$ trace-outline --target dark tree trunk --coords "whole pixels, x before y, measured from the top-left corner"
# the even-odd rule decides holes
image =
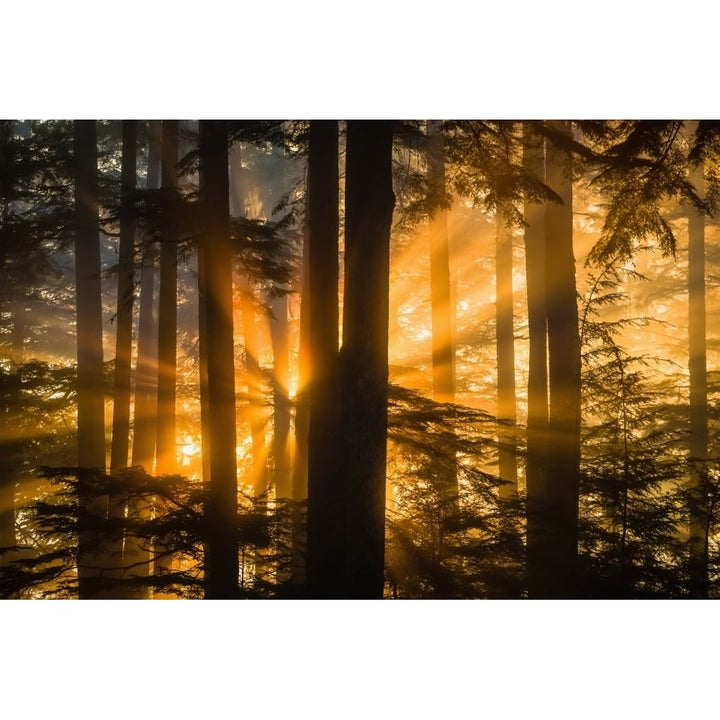
[[[157,342],[154,294],[155,294],[155,248],[146,240],[144,244],[140,286],[137,359],[135,385],[134,427],[132,453],[132,464],[142,466],[148,473],[152,473],[156,446],[157,426]],[[161,145],[161,121],[150,121],[148,129],[149,142],[148,153],[147,189],[157,189],[159,185]]]
[[[178,243],[176,220],[172,213],[173,195],[178,186],[177,165],[179,145],[179,121],[162,121],[161,159],[161,187],[165,190],[159,264],[158,333],[156,475],[174,474],[176,470],[177,455],[176,450],[176,372],[177,350],[177,269]],[[167,554],[168,549],[156,542],[154,553],[154,574],[159,578],[171,569],[172,564]],[[165,598],[175,596],[159,592],[154,597]]]
[[[118,470],[126,467],[128,462],[130,423],[132,327],[134,290],[134,246],[135,224],[132,195],[136,182],[137,121],[127,121],[122,122],[122,166],[121,175],[122,191],[120,227],[116,331],[115,378],[114,392],[111,458],[110,466],[112,470]]]
[[[202,205],[204,231],[200,246],[205,262],[205,321],[208,337],[212,339],[213,350],[207,354],[208,426],[210,434],[210,469],[209,498],[206,513],[209,531],[205,562],[205,592],[207,598],[231,598],[236,596],[239,571],[237,533],[237,490],[233,324],[232,263],[232,246],[230,238],[227,127],[225,121],[200,121],[200,198]]]
[[[177,236],[174,225],[174,218],[170,217],[170,202],[167,202],[164,212],[163,233],[160,245],[160,273],[158,327],[158,389],[157,428],[157,474],[173,474],[176,469],[176,418],[175,414],[176,388],[177,298]],[[178,131],[178,121],[162,121],[162,188],[170,193],[177,188]]]
[[[156,446],[157,424],[157,333],[155,306],[155,247],[146,239],[143,244],[140,285],[137,352],[137,361],[135,375],[135,399],[132,453],[132,465],[143,467],[147,473],[152,473]],[[127,533],[124,540],[123,561],[128,579],[144,580],[150,573],[150,550],[145,540]],[[146,189],[158,189],[160,179],[161,121],[150,121],[148,127],[148,167]],[[150,503],[145,500],[131,500],[128,507],[128,516],[131,520],[146,521],[151,513]],[[129,586],[125,596],[137,599],[146,599],[149,594],[148,587],[139,581],[136,585]]]
[[[112,472],[120,471],[128,466],[130,424],[132,327],[134,292],[134,249],[135,221],[132,195],[135,189],[136,175],[137,121],[122,121],[121,196],[117,307],[116,312],[116,345],[113,402],[112,435],[110,467]],[[123,579],[123,533],[115,529],[108,538],[107,553],[112,569],[106,574],[119,582],[105,592],[101,597],[126,597],[126,591],[119,581]],[[128,506],[126,497],[114,493],[108,500],[108,513],[115,527],[120,527],[125,521]]]
[[[197,268],[198,272],[198,353],[201,427],[201,470],[203,482],[209,482],[211,475],[210,461],[211,449],[210,412],[208,381],[208,358],[211,346],[207,325],[207,297],[208,279],[206,253],[201,244],[198,248]]]
[[[292,544],[291,583],[297,594],[301,594],[306,585],[307,508],[305,502],[308,496],[308,463],[309,387],[310,377],[309,354],[309,289],[308,285],[309,245],[309,231],[306,211],[306,218],[303,229],[303,258],[302,267],[300,323],[298,347],[298,373],[295,418],[295,452],[292,482],[292,495],[294,502],[292,524]],[[306,207],[308,202],[308,194],[306,190]]]
[[[23,360],[23,350],[25,330],[25,306],[24,297],[21,293],[23,300],[13,299],[10,304],[12,318],[11,343],[9,356],[10,364],[7,373],[3,379],[2,392],[0,396],[0,548],[8,548],[16,545],[16,489],[17,473],[22,453],[22,440],[17,437],[17,408],[22,400],[19,396],[21,385],[20,371]],[[12,559],[13,553],[2,553],[0,557],[0,567]]]
[[[690,533],[689,540],[690,562],[690,584],[692,597],[707,598],[709,588],[708,567],[707,486],[708,430],[706,337],[704,216],[696,211],[689,213],[688,276],[689,302],[688,311],[690,407],[690,430],[688,447],[691,463],[690,479],[691,493]],[[704,196],[704,167],[701,162],[693,171],[690,178],[700,196]]]
[[[308,173],[308,218],[306,294],[304,298],[302,311],[307,319],[309,382],[307,386],[308,400],[308,505],[307,530],[307,586],[310,597],[332,597],[342,593],[342,582],[344,545],[343,492],[337,470],[337,436],[339,413],[337,370],[338,348],[338,271],[339,194],[338,185],[338,121],[312,121],[310,125],[310,143]]]
[[[3,372],[3,382],[0,388],[0,548],[16,546],[15,512],[16,471],[18,459],[19,443],[14,436],[16,423],[14,418],[20,382],[19,367],[21,363],[25,330],[24,315],[24,294],[21,289],[4,287],[2,292],[11,294],[9,310],[12,318],[11,343],[9,354],[9,367],[7,373]],[[0,126],[0,248],[2,252],[2,260],[6,259],[5,251],[6,241],[4,236],[8,224],[9,210],[13,189],[9,174],[3,171],[12,161],[10,146],[14,123],[10,121],[1,121]],[[0,554],[0,567],[11,559],[9,554]]]
[[[252,475],[252,483],[255,497],[263,496],[267,492],[268,486],[266,467],[265,428],[262,392],[263,388],[263,380],[259,360],[259,349],[255,306],[250,278],[247,274],[240,274],[240,310],[245,353],[245,363],[247,394],[247,403],[242,413],[251,429],[251,448],[253,464]],[[231,195],[231,208],[238,216],[245,216],[246,208],[246,199],[245,194],[249,192],[241,164],[241,148],[236,144],[230,157]]]
[[[268,489],[266,461],[265,430],[263,400],[263,379],[259,359],[259,344],[257,328],[255,304],[252,295],[252,290],[248,277],[241,277],[241,312],[245,349],[245,361],[247,396],[246,416],[250,425],[251,435],[252,469],[252,481],[255,497],[264,496]]]
[[[527,444],[526,476],[527,494],[527,584],[530,597],[537,597],[543,595],[543,546],[541,517],[543,500],[546,494],[545,471],[547,448],[548,398],[547,379],[547,329],[545,293],[545,209],[543,204],[526,201],[524,211],[527,224],[524,239],[526,259],[526,274],[529,346]],[[523,162],[525,169],[544,182],[545,177],[543,141],[525,125],[524,138]]]
[[[454,402],[455,384],[455,374],[452,329],[453,306],[451,300],[450,266],[447,221],[447,209],[439,205],[434,211],[429,224],[432,327],[433,391],[433,398],[439,402]],[[432,191],[441,192],[445,184],[445,169],[443,136],[438,121],[428,121],[428,180]]]
[[[73,121],[73,138],[75,185],[75,246],[77,330],[77,399],[78,465],[80,469],[79,502],[78,585],[80,598],[93,597],[98,591],[98,581],[104,561],[97,524],[106,515],[107,501],[86,492],[93,479],[105,472],[104,396],[102,322],[101,272],[98,212],[97,135],[95,121]]]
[[[455,399],[455,366],[453,336],[454,312],[450,274],[450,260],[447,221],[447,210],[439,204],[433,212],[429,224],[432,341],[433,400],[440,403],[453,403]],[[428,180],[431,193],[438,195],[444,191],[445,175],[444,141],[440,121],[428,121]],[[447,457],[439,458],[435,472],[439,480],[443,515],[450,516],[456,514],[458,507],[458,494],[457,471],[455,452],[450,450]]]
[[[496,254],[496,326],[498,419],[501,423],[499,435],[499,477],[504,483],[500,488],[500,497],[513,497],[517,492],[517,462],[514,429],[516,417],[515,365],[513,314],[513,266],[512,229],[501,212],[497,213]]]
[[[389,240],[395,199],[392,186],[392,155],[393,123],[389,121],[349,121],[347,128],[347,142],[344,306],[343,311],[343,340],[341,354],[341,411],[339,424],[341,456],[338,478],[342,480],[345,509],[345,549],[343,595],[349,598],[382,598],[384,579],[384,547],[387,435],[389,260]]]
[[[276,498],[292,498],[292,480],[289,447],[291,412],[289,393],[289,349],[287,296],[283,296],[272,299],[271,305],[270,329],[273,352],[273,407],[274,427],[272,453],[274,464],[274,485]]]
[[[577,595],[577,562],[580,437],[580,389],[581,369],[580,346],[573,246],[572,181],[570,174],[570,156],[563,150],[548,143],[546,166],[546,182],[562,199],[562,204],[547,204],[545,215],[546,251],[548,261],[545,266],[548,340],[549,396],[549,448],[546,481],[547,497],[545,512],[547,527],[545,542],[545,581],[544,596],[569,598]],[[570,135],[570,123],[553,121],[554,129]]]

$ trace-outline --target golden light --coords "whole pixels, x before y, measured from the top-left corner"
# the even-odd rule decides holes
[[[181,446],[180,450],[184,458],[188,460],[200,454],[201,450],[201,445],[194,440],[196,439],[187,434],[186,433],[183,437],[184,444]]]

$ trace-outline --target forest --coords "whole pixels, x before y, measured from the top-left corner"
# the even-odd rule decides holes
[[[10,599],[544,599],[711,598],[720,596],[720,294],[720,120],[85,120],[0,120],[0,597]]]

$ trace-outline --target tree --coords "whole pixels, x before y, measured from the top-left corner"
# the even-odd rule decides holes
[[[163,193],[161,204],[161,221],[162,233],[160,241],[159,272],[157,392],[156,471],[157,475],[171,475],[175,473],[177,459],[176,436],[177,290],[178,239],[177,218],[173,216],[173,210],[178,210],[175,203],[178,184],[177,170],[179,122],[164,120],[162,124],[161,159],[161,182]],[[154,575],[159,576],[166,575],[170,568],[170,555],[159,541],[155,547]]]
[[[542,500],[545,494],[545,464],[547,449],[548,396],[547,385],[547,328],[545,290],[545,247],[544,224],[545,205],[528,197],[525,202],[524,213],[527,224],[524,233],[526,264],[527,312],[529,345],[527,394],[528,399],[526,480],[527,490],[527,582],[531,597],[540,592],[543,580],[542,555],[542,527],[540,523]],[[523,126],[523,166],[526,171],[544,182],[544,139],[534,134],[529,124]]]
[[[688,214],[688,338],[690,395],[689,399],[690,419],[688,448],[690,459],[691,489],[690,536],[689,540],[690,558],[690,578],[691,594],[695,597],[708,597],[708,549],[707,505],[708,414],[705,285],[705,263],[704,214],[694,206]],[[702,160],[692,170],[690,178],[700,198],[704,196],[704,166]]]
[[[344,293],[342,346],[340,356],[340,419],[339,424],[341,456],[338,479],[342,478],[344,507],[346,556],[341,585],[343,596],[353,598],[380,598],[383,591],[383,579],[388,373],[389,238],[395,201],[392,183],[392,157],[393,123],[389,121],[350,121],[347,126],[345,283]]]
[[[157,328],[154,304],[155,272],[155,247],[148,237],[144,237],[141,247],[140,280],[137,349],[135,373],[134,414],[132,451],[132,465],[144,468],[147,473],[152,473],[155,453],[157,429],[157,375],[156,371],[157,353]],[[150,574],[150,541],[137,536],[130,531],[126,531],[123,541],[123,565],[126,569],[125,576],[129,579],[137,578],[138,582],[128,585],[125,596],[139,599],[148,598],[148,585],[144,582]],[[147,172],[146,189],[157,190],[160,177],[160,121],[150,121],[148,129]],[[129,497],[127,506],[128,518],[142,522],[150,516],[150,502],[144,497],[137,498]]]
[[[160,270],[158,328],[157,474],[172,474],[176,467],[176,435],[175,426],[177,322],[177,278],[178,238],[172,215],[172,200],[177,189],[178,121],[162,121],[162,161],[161,176],[162,188],[166,191],[163,224],[163,233],[160,244]]]
[[[143,239],[139,305],[137,353],[135,380],[134,427],[132,453],[132,464],[144,467],[148,473],[152,472],[156,447],[157,425],[157,374],[156,370],[157,356],[157,328],[154,299],[155,279],[155,245],[147,238]],[[148,149],[146,189],[157,189],[159,184],[161,145],[161,121],[149,121],[148,126]]]
[[[110,467],[115,470],[127,467],[129,446],[130,426],[132,325],[134,292],[134,245],[135,223],[132,205],[136,179],[137,122],[125,120],[122,125],[122,192],[121,203],[118,278],[118,292],[116,324],[115,382],[113,404],[112,439]]]
[[[546,151],[546,182],[561,198],[561,204],[547,204],[545,211],[546,261],[545,265],[548,350],[549,405],[548,433],[549,445],[546,480],[547,495],[543,510],[546,521],[543,556],[547,562],[544,566],[545,580],[539,594],[551,597],[574,597],[577,592],[577,538],[578,526],[580,399],[581,364],[573,244],[572,183],[570,154],[563,148],[550,142]],[[553,130],[569,136],[571,132],[570,122],[553,121],[550,125]]]
[[[204,272],[200,279],[205,283],[200,290],[205,297],[205,324],[207,336],[212,339],[213,350],[207,354],[207,397],[210,462],[209,497],[206,512],[209,530],[205,564],[205,585],[207,598],[231,598],[237,594],[238,568],[238,551],[236,531],[237,509],[237,491],[234,364],[232,296],[233,251],[230,239],[227,127],[223,121],[201,121],[199,138],[200,176],[200,200],[202,204],[204,231],[199,250],[204,259]]]
[[[442,122],[428,121],[427,129],[428,141],[427,161],[428,165],[427,178],[431,206],[435,206],[429,219],[432,344],[433,399],[440,403],[455,402],[455,365],[453,332],[455,311],[452,294],[446,199],[442,197],[445,192],[445,158]],[[457,511],[458,488],[455,462],[438,465],[438,472],[444,479],[445,486],[444,497],[445,512],[450,516]]]
[[[514,428],[516,419],[515,366],[515,351],[513,295],[513,234],[501,206],[497,214],[496,255],[496,325],[498,420],[502,423],[499,438],[499,476],[504,482],[500,491],[502,496],[507,497],[517,493],[517,460],[514,439]]]
[[[339,416],[337,363],[339,338],[338,321],[338,230],[339,226],[338,203],[338,121],[311,121],[310,125],[309,144],[307,205],[308,224],[305,285],[302,312],[307,321],[307,362],[310,376],[307,390],[308,413],[307,564],[307,592],[312,597],[330,597],[343,592],[339,579],[344,563],[343,487],[339,481],[337,447],[337,435]]]
[[[73,122],[74,175],[75,185],[75,252],[77,315],[77,407],[78,465],[80,469],[78,573],[79,594],[81,598],[91,597],[97,593],[98,566],[103,566],[103,552],[98,546],[98,535],[92,531],[93,519],[104,516],[103,500],[87,496],[84,490],[105,468],[104,399],[102,325],[101,273],[98,216],[97,136],[95,121],[82,120]]]

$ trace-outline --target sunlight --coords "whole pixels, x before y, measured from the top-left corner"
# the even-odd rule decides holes
[[[183,438],[184,444],[181,446],[180,451],[188,463],[189,459],[199,455],[201,451],[201,446],[199,442],[196,443],[195,439],[186,433]]]

